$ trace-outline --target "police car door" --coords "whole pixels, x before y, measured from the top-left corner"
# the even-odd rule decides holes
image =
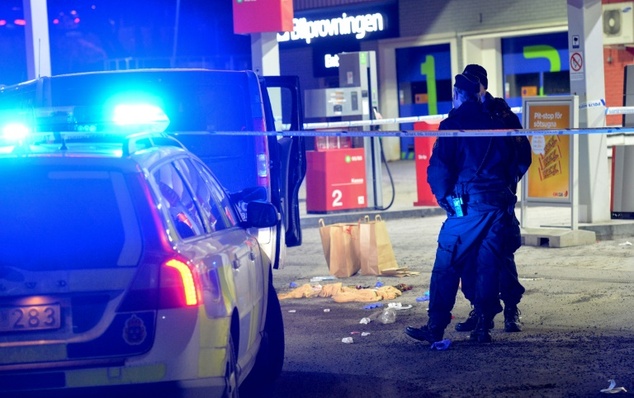
[[[233,205],[218,181],[204,165],[196,160],[185,159],[177,164],[177,168],[184,174],[189,175],[188,179],[191,183],[191,187],[202,214],[210,230],[210,235],[205,245],[217,245],[222,252],[222,258],[229,260],[230,270],[226,263],[223,270],[218,270],[217,265],[212,263],[219,257],[213,256],[204,260],[206,266],[209,271],[205,274],[210,277],[210,272],[220,271],[223,273],[215,275],[227,291],[221,289],[223,302],[234,301],[238,310],[240,321],[240,338],[239,358],[255,346],[262,326],[257,323],[261,316],[253,316],[263,312],[265,287],[265,272],[268,272],[268,264],[262,264],[259,245],[255,235],[249,233],[239,225],[240,221]]]

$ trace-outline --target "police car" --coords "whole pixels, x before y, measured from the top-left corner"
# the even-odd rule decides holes
[[[303,116],[298,78],[290,76],[259,77],[252,71],[226,71],[191,68],[163,69],[162,68],[75,73],[42,77],[15,85],[0,88],[0,109],[45,109],[71,107],[92,113],[91,118],[99,117],[99,109],[110,107],[122,101],[132,101],[155,104],[169,117],[170,122],[165,128],[166,133],[175,137],[212,169],[223,186],[232,194],[256,186],[264,187],[267,198],[277,209],[281,216],[279,224],[268,228],[258,230],[258,240],[276,268],[283,267],[285,248],[300,245],[302,240],[300,221],[298,193],[306,171],[304,137],[278,136],[264,132],[277,131],[268,90],[274,90],[281,99],[281,115],[292,131],[303,129]]]
[[[272,263],[257,241],[258,229],[277,225],[280,214],[257,185],[228,195],[209,168],[178,141],[163,132],[170,121],[159,106],[140,103],[113,104],[106,108],[58,107],[0,114],[0,289],[0,396],[21,396],[28,392],[39,392],[48,397],[57,392],[87,396],[92,389],[128,395],[158,388],[159,396],[179,396],[183,393],[205,392],[206,396],[236,397],[242,384],[266,386],[281,372],[284,355],[284,335],[280,305],[271,281]],[[241,214],[236,201],[244,201]]]

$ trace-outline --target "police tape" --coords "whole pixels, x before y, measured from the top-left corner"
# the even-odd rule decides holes
[[[351,128],[373,126],[414,123],[419,122],[430,122],[434,124],[446,118],[449,114],[441,114],[437,115],[414,116],[395,118],[382,118],[367,120],[339,121],[327,122],[304,123],[303,128],[307,130],[336,129],[341,128]],[[634,107],[625,107],[610,107],[605,110],[606,115],[634,114]],[[601,99],[592,101],[579,105],[579,109],[600,107],[605,107],[605,101]],[[510,110],[516,114],[522,114],[522,107],[512,107]]]
[[[586,128],[552,129],[547,130],[543,129],[489,130],[412,130],[390,131],[371,130],[369,131],[325,130],[315,131],[304,130],[298,131],[209,131],[210,134],[228,135],[269,136],[325,137],[396,137],[400,138],[433,137],[484,137],[507,136],[530,136],[563,135],[620,134],[634,134],[634,127],[610,127],[608,128]]]
[[[606,114],[608,115],[629,114],[634,114],[634,107],[627,107],[623,106],[625,107],[611,107],[607,108]]]
[[[601,107],[607,107],[606,103],[604,99],[600,99],[596,100],[590,101],[580,104],[579,104],[578,108],[581,109]],[[511,111],[517,114],[522,114],[522,107],[512,107]],[[630,107],[621,107],[628,111],[634,112],[634,107],[628,108]],[[606,108],[606,114],[610,114],[610,110],[614,107],[609,107],[611,108]],[[617,114],[622,113],[614,110],[612,114]]]
[[[597,99],[599,100],[594,100],[579,104],[578,108],[581,109],[601,107],[606,107],[606,114],[608,114],[613,107],[608,108],[604,99]],[[522,113],[522,107],[514,107],[510,109],[515,113]],[[634,112],[634,107],[631,107],[631,112]],[[630,107],[621,107],[629,110]],[[621,113],[617,111],[613,113],[615,114]]]
[[[603,99],[599,99],[601,100],[590,101],[579,105],[579,109],[591,108],[596,107],[605,107],[606,105],[605,100]]]

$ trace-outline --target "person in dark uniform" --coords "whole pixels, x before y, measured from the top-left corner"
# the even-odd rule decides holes
[[[469,64],[464,69],[463,74],[477,78],[481,84],[480,93],[481,101],[486,110],[493,116],[502,119],[506,129],[521,129],[523,128],[518,117],[511,109],[507,102],[502,98],[494,97],[487,91],[488,87],[488,82],[487,71],[481,65],[475,64]]]
[[[513,252],[509,252],[507,260],[500,271],[500,297],[504,303],[504,331],[509,332],[521,332],[520,312],[518,306],[525,291],[518,278],[518,274]],[[486,111],[493,117],[502,120],[505,129],[523,129],[518,117],[511,109],[504,99],[494,97],[487,91],[488,85],[487,71],[479,64],[470,64],[465,67],[463,74],[477,78],[480,83],[480,98]],[[526,172],[531,163],[531,153],[530,142],[526,136],[515,136],[516,144],[517,163],[516,178],[518,182]],[[475,298],[475,275],[463,275],[461,286],[464,295],[473,305]],[[476,312],[472,310],[466,320],[456,324],[455,331],[471,331],[475,329],[477,322]],[[517,191],[517,182],[512,186],[513,194]]]
[[[496,314],[502,311],[499,294],[499,272],[509,255],[521,245],[519,226],[513,214],[516,197],[511,187],[516,181],[516,146],[514,137],[503,135],[487,137],[464,137],[459,135],[450,137],[439,137],[434,146],[427,171],[430,187],[440,206],[447,211],[447,217],[439,233],[437,250],[430,281],[430,298],[427,324],[419,328],[410,326],[405,329],[405,333],[416,340],[434,343],[443,339],[444,331],[451,321],[451,312],[454,306],[460,280],[465,271],[475,277],[475,289],[474,306],[477,323],[469,338],[478,342],[491,342],[490,326]],[[480,82],[474,77],[462,74],[456,76],[453,91],[453,108],[446,119],[440,123],[439,130],[491,130],[504,128],[503,123],[486,112],[479,101]]]

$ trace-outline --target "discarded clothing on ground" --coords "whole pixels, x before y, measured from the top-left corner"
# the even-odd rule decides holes
[[[402,294],[400,290],[392,286],[384,286],[377,288],[373,288],[357,289],[356,287],[345,286],[341,283],[334,283],[325,285],[317,285],[305,284],[296,288],[289,292],[277,294],[279,299],[321,297],[326,298],[330,297],[336,302],[342,303],[347,302],[374,302],[384,300],[389,300],[394,299]]]

